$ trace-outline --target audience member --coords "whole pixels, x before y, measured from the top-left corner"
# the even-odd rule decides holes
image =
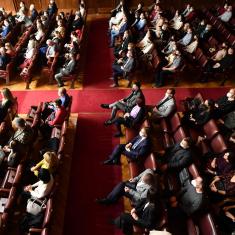
[[[132,90],[131,94],[127,97],[111,104],[101,104],[101,107],[105,109],[112,109],[112,111],[110,121],[112,121],[116,116],[118,110],[121,110],[125,112],[130,112],[132,109],[136,104],[137,98],[138,98],[142,99],[145,104],[145,99],[141,89],[141,85],[140,82],[136,81],[137,82],[133,82],[132,86]],[[109,121],[108,119],[107,123]]]
[[[117,184],[113,189],[105,198],[97,199],[96,202],[106,205],[110,205],[118,202],[118,201],[122,196],[126,196],[126,197],[131,199],[134,204],[135,202],[135,204],[144,199],[146,199],[148,190],[152,187],[155,187],[156,183],[154,177],[154,173],[151,169],[147,169],[134,178],[132,178],[128,181]]]
[[[121,144],[117,145],[111,154],[108,159],[103,162],[104,165],[119,165],[120,163],[120,159],[122,154],[126,156],[129,159],[133,161],[137,161],[147,155],[150,151],[151,143],[150,145],[149,133],[149,129],[145,128],[142,128],[139,133],[140,134],[133,139],[133,140],[126,144]]]

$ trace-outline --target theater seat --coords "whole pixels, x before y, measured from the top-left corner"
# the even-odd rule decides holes
[[[206,213],[208,214],[200,215],[198,219],[198,224],[200,231],[200,235],[218,235],[218,233],[213,219],[210,213]]]
[[[188,234],[193,235],[200,235],[199,230],[200,229],[196,226],[191,218],[188,218],[187,221],[187,226]]]
[[[210,145],[214,153],[222,153],[226,151],[227,150],[227,146],[224,141],[224,139],[221,134],[218,134],[212,138],[210,142]]]
[[[185,137],[186,139],[186,135],[183,128],[181,127],[179,127],[175,132],[173,135],[174,140],[176,143],[182,141]]]
[[[207,139],[209,140],[213,138],[219,131],[219,130],[217,126],[217,125],[213,119],[209,120],[205,125],[204,123],[203,130],[205,134]]]

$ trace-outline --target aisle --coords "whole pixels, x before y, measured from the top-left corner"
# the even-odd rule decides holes
[[[107,89],[113,83],[107,78],[111,78],[111,67],[112,63],[110,50],[112,50],[108,48],[108,38],[107,34],[108,30],[108,22],[106,18],[100,20],[92,21],[89,29],[88,44],[87,50],[85,72],[84,85],[86,89]]]
[[[78,129],[76,137],[75,147],[73,157],[70,181],[70,189],[67,202],[67,208],[65,216],[65,220],[64,235],[116,235],[120,232],[114,230],[114,226],[108,223],[109,220],[119,215],[123,210],[123,203],[121,202],[117,205],[109,207],[104,207],[96,204],[94,201],[96,197],[104,195],[117,183],[121,180],[121,170],[119,166],[114,167],[101,165],[100,162],[104,160],[113,148],[118,143],[117,139],[112,138],[113,132],[112,128],[104,128],[103,123],[107,118],[106,114],[99,113],[93,114],[79,114],[78,119]]]

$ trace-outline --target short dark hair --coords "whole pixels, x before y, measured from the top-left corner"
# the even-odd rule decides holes
[[[46,184],[47,183],[50,181],[51,177],[50,173],[48,169],[40,168],[38,174],[38,178]]]
[[[175,94],[175,89],[173,88],[168,88],[168,90],[170,90],[172,95],[174,96]]]
[[[58,107],[61,107],[62,103],[63,102],[59,99],[57,99],[56,98],[55,103]]]
[[[136,80],[132,82],[132,85],[136,85],[139,89],[141,86],[141,85],[140,81],[138,81]]]

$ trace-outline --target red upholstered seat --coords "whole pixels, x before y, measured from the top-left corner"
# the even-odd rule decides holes
[[[209,120],[203,127],[203,130],[206,136],[206,138],[210,140],[212,138],[219,132],[219,130],[217,126],[217,125],[213,119]]]
[[[199,216],[198,221],[198,225],[200,230],[200,234],[203,235],[217,235],[218,233],[213,219],[210,213],[206,213],[208,214],[201,215]]]
[[[218,153],[222,153],[226,151],[227,149],[227,145],[226,145],[223,137],[221,136],[223,135],[218,134],[212,138],[210,142],[211,147],[213,151],[213,152]]]

